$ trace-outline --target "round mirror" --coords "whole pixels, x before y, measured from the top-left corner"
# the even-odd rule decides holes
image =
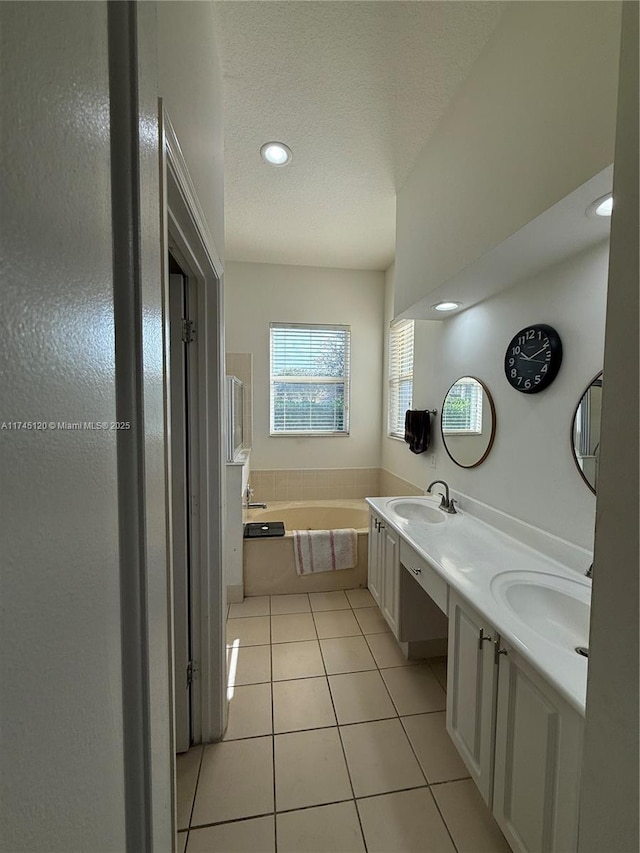
[[[603,374],[601,371],[592,381],[585,391],[577,405],[573,419],[571,441],[574,459],[581,476],[594,494],[596,493],[598,473],[600,437],[600,424],[602,393]]]
[[[465,468],[475,467],[485,460],[491,449],[495,437],[496,421],[495,409],[492,397],[485,385],[475,377],[465,376],[457,380],[449,389],[445,397],[442,408],[441,427],[443,443],[450,458],[459,466]]]

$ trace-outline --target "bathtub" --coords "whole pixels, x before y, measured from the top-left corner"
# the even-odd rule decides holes
[[[364,499],[352,500],[307,500],[309,501],[270,502],[266,509],[245,510],[244,522],[271,521],[284,521],[286,536],[262,539],[243,539],[243,554],[244,596],[329,591],[367,586],[368,546],[368,507]],[[292,529],[334,529],[356,528],[358,541],[358,565],[351,569],[298,576],[295,567]]]

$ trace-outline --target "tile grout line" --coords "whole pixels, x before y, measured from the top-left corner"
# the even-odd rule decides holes
[[[368,853],[368,849],[356,798],[351,771],[349,766],[342,736],[341,727],[339,722],[331,685],[323,655],[323,664],[325,668],[325,676],[336,723],[337,732],[341,748],[346,771],[353,799],[347,802],[353,802],[359,826],[365,852]]]
[[[270,685],[271,711],[271,724],[272,754],[272,770],[273,792],[273,815],[274,853],[277,853],[278,847],[278,841],[276,811],[276,770],[275,739],[275,718],[273,682],[273,659],[272,655],[273,643],[271,641],[270,646],[271,678]],[[271,595],[269,601],[270,625],[270,636],[272,641],[271,622],[272,615],[271,610]]]

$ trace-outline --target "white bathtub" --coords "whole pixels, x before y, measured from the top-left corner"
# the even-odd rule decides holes
[[[282,502],[270,502],[266,509],[254,509],[245,511],[245,521],[284,521],[286,536],[262,539],[243,539],[244,596],[327,591],[367,586],[368,544],[368,508],[365,500],[329,500]],[[292,529],[335,529],[355,528],[358,534],[358,565],[352,569],[298,576],[295,568]]]

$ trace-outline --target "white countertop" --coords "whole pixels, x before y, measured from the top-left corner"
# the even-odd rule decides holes
[[[458,507],[455,515],[447,515],[444,523],[427,524],[403,520],[389,509],[389,504],[402,498],[394,497],[366,498],[368,504],[422,556],[444,580],[476,610],[580,713],[584,715],[588,661],[571,649],[561,647],[545,638],[519,619],[517,615],[495,598],[491,588],[491,580],[502,572],[517,570],[551,574],[580,582],[590,588],[590,581],[573,570],[471,515]],[[409,496],[405,499],[424,501],[434,508],[438,506],[439,498]]]

